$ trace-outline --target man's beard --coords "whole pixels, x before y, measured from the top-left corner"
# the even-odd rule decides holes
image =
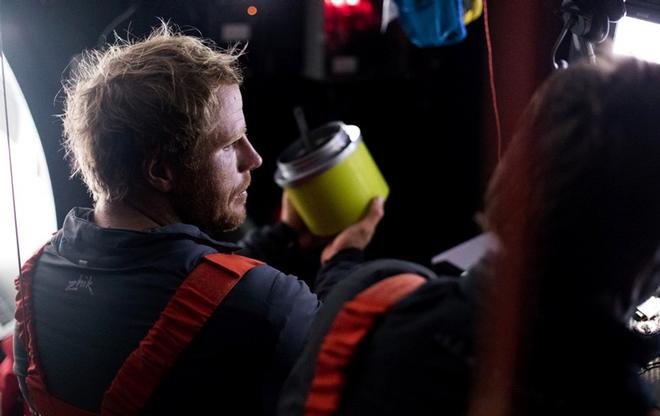
[[[203,174],[194,172],[188,172],[180,177],[170,195],[170,201],[180,219],[184,223],[194,225],[204,232],[212,236],[224,232],[236,229],[245,221],[246,214],[244,209],[237,213],[231,209],[231,206],[224,207],[223,202],[227,199],[222,199],[218,193],[220,187],[216,186],[215,179]],[[223,207],[224,212],[219,212],[219,207]],[[230,200],[228,205],[234,202]]]

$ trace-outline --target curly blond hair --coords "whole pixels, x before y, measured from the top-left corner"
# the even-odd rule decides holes
[[[65,110],[62,116],[64,131],[64,146],[72,168],[72,176],[80,173],[95,201],[123,200],[141,173],[141,167],[145,158],[154,156],[188,165],[194,164],[194,156],[201,143],[200,138],[208,133],[218,106],[213,93],[220,85],[241,83],[242,79],[237,60],[244,50],[219,50],[212,42],[184,34],[163,23],[142,40],[118,40],[106,50],[85,52],[72,77],[64,84]]]

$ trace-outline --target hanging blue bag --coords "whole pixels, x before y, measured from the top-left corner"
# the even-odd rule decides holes
[[[420,47],[430,47],[454,44],[463,40],[466,36],[466,31],[464,21],[463,0],[394,0],[398,9],[400,25],[413,44]]]

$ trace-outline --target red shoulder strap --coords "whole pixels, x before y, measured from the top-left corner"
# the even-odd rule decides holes
[[[21,269],[21,275],[16,281],[17,292],[16,299],[17,308],[15,313],[16,323],[16,332],[26,351],[28,358],[27,375],[25,381],[28,391],[28,402],[36,409],[41,412],[48,410],[48,416],[92,416],[92,413],[76,408],[50,395],[47,390],[45,377],[38,363],[36,348],[36,340],[34,334],[34,324],[32,314],[32,291],[33,277],[37,262],[43,251],[48,245],[48,243],[43,246],[29,259],[25,262]]]
[[[330,329],[323,340],[317,360],[315,372],[311,385],[305,408],[305,416],[333,415],[338,410],[341,394],[346,382],[346,370],[351,360],[354,356],[361,341],[368,333],[377,317],[383,315],[396,303],[427,281],[417,274],[400,274],[382,280],[361,292],[352,300],[347,302],[338,313]]]
[[[136,415],[142,410],[157,387],[181,354],[225,297],[245,274],[262,262],[233,254],[216,253],[204,257],[177,290],[158,320],[138,346],[127,358],[104,396],[101,408],[101,415]]]
[[[146,404],[155,389],[182,352],[228,293],[249,270],[262,263],[239,255],[216,253],[204,257],[177,290],[157,321],[135,351],[130,354],[105,394],[100,414],[109,415],[137,415]],[[17,279],[17,304],[16,317],[17,333],[27,352],[29,361],[26,380],[30,405],[41,414],[49,416],[94,416],[95,413],[80,409],[51,395],[48,391],[45,377],[38,364],[33,320],[31,312],[33,274],[35,265],[45,245],[22,266],[22,279]]]

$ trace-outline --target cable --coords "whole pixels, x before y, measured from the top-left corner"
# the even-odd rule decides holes
[[[555,42],[552,49],[552,62],[554,69],[562,69],[567,67],[567,63],[565,60],[561,60],[557,61],[557,53],[560,46],[567,34],[571,27],[574,25],[577,18],[573,14],[564,24],[559,36]]]
[[[21,260],[20,245],[18,231],[19,230],[18,225],[16,205],[14,181],[12,156],[9,129],[8,104],[6,87],[5,68],[5,61],[3,40],[1,26],[0,24],[0,73],[2,80],[3,99],[5,120],[6,139],[8,154],[8,163],[9,167],[11,195],[13,211],[13,216],[15,231],[17,257],[19,280],[22,281],[22,273],[21,268],[22,264]],[[0,0],[0,12],[2,3]],[[2,16],[1,11],[0,16]]]
[[[489,77],[493,111],[496,125],[497,143],[497,161],[500,161],[502,153],[502,140],[501,123],[498,104],[495,80],[492,43],[490,33],[488,1],[483,0],[484,24],[485,36],[487,49]]]
[[[118,26],[125,21],[135,13],[140,7],[142,3],[142,0],[138,0],[138,1],[132,4],[123,12],[108,23],[99,36],[97,42],[97,48],[102,48],[107,41],[107,36]]]

